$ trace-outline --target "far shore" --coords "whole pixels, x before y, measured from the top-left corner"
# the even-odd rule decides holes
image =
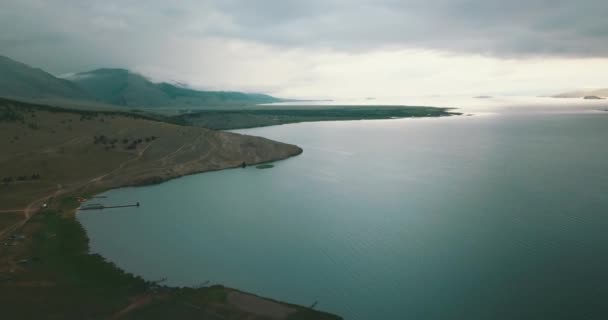
[[[270,106],[236,110],[199,110],[186,113],[172,118],[178,123],[218,130],[226,130],[243,129],[305,122],[368,120],[381,120],[407,118],[434,117],[442,117],[462,114],[449,108],[426,107],[420,106],[396,106],[374,105],[351,106],[347,105],[325,106]]]

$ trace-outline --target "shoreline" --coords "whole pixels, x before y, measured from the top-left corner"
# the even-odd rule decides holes
[[[243,163],[253,166],[284,160],[302,154],[303,150],[298,146],[240,133],[216,131],[126,114],[82,111],[47,107],[8,101],[8,110],[21,114],[20,121],[9,122],[3,130],[19,132],[19,144],[7,144],[10,157],[3,160],[11,166],[5,168],[5,174],[11,174],[11,167],[38,170],[41,161],[46,161],[49,152],[56,157],[47,166],[53,170],[41,172],[43,177],[55,175],[39,186],[35,198],[19,188],[19,184],[6,185],[7,191],[19,197],[10,200],[21,203],[27,198],[26,219],[7,232],[24,234],[28,239],[20,249],[4,248],[0,249],[8,253],[4,260],[12,270],[17,270],[25,283],[37,278],[47,279],[41,283],[54,282],[77,293],[82,305],[97,303],[96,308],[105,312],[103,317],[127,305],[125,312],[145,312],[165,304],[167,300],[178,301],[183,295],[190,297],[201,295],[207,297],[198,302],[200,307],[220,310],[229,309],[236,314],[264,317],[273,316],[262,314],[250,314],[251,309],[263,312],[265,308],[251,307],[252,300],[292,308],[297,319],[339,319],[339,317],[309,308],[258,296],[220,285],[202,288],[190,287],[167,287],[126,272],[99,255],[90,252],[88,234],[76,217],[79,204],[77,197],[89,198],[114,189],[153,185],[190,175],[241,167]],[[107,283],[115,283],[115,287],[106,288],[113,300],[123,300],[116,305],[85,300],[98,294],[94,286],[104,286],[97,280],[103,276],[107,278]],[[427,115],[428,109],[446,116],[457,115],[438,108],[424,109],[403,109],[408,112],[424,112],[417,115],[402,118],[434,117]],[[117,147],[91,142],[100,140],[100,133],[108,141],[133,141],[138,138],[141,144],[127,150],[128,142],[116,142]],[[46,248],[46,243],[60,240],[77,248],[75,252],[61,247]],[[240,309],[226,298],[233,292],[240,292],[245,295],[233,300],[245,303]],[[39,299],[56,299],[58,304],[65,303],[65,298],[57,293],[48,293]],[[33,257],[53,262],[30,268],[28,262]],[[134,307],[127,302],[143,295],[147,302],[140,302]],[[123,292],[119,287],[128,283],[138,290]],[[34,317],[54,311],[32,310]],[[63,317],[74,310],[57,309]],[[65,141],[72,141],[70,148],[64,151]],[[332,119],[327,121],[349,121],[362,119]],[[16,287],[5,287],[7,296]],[[35,286],[28,296],[39,294]],[[208,295],[222,299],[209,301]],[[195,308],[189,312],[205,312]],[[15,301],[14,308],[18,308],[20,301]],[[387,119],[372,117],[364,120]],[[19,265],[17,261],[25,261],[26,265]],[[56,238],[47,238],[52,233]],[[73,276],[78,274],[76,283]]]
[[[168,285],[162,287],[171,290],[199,290],[205,288],[221,288],[229,291],[231,295],[236,293],[249,300],[251,305],[251,300],[260,299],[259,303],[266,305],[273,304],[278,304],[273,309],[282,308],[292,309],[292,313],[303,309],[305,312],[324,313],[324,312],[300,305],[272,298],[260,296],[254,293],[243,291],[236,288],[227,287],[222,284],[215,284],[208,286],[198,287],[194,285],[184,286],[176,286]],[[104,193],[114,190],[125,188],[135,188],[156,185],[160,184],[184,177],[211,172],[233,169],[238,169],[242,166],[229,166],[224,168],[200,171],[195,171],[188,173],[167,177],[161,180],[145,181],[147,180],[140,181],[139,183],[117,186],[99,190],[94,193],[91,198],[99,196]],[[69,210],[69,218],[74,220],[82,230],[86,239],[88,254],[100,256],[104,261],[113,265],[117,272],[124,273],[136,278],[141,278],[141,276],[127,271],[119,267],[99,253],[94,253],[90,251],[88,235],[86,229],[78,219],[77,216],[81,213],[78,207]],[[266,161],[248,164],[247,166],[254,166],[286,160],[299,155],[303,153],[303,149],[298,147],[299,152],[293,154],[285,157],[280,157]],[[76,189],[73,193],[64,195],[64,197],[69,197],[74,193],[79,192]],[[153,283],[154,281],[142,278],[144,281]],[[335,319],[342,319],[337,317]],[[326,315],[330,315],[328,312]]]
[[[172,176],[158,179],[157,181],[156,177],[150,177],[150,179],[137,182],[134,184],[130,184],[114,187],[110,189],[103,191],[104,192],[117,189],[131,187],[141,187],[154,185],[161,184],[166,182],[184,177],[189,176],[211,172],[233,169],[237,169],[242,168],[242,165],[233,165],[222,168],[212,169],[198,171],[194,171],[187,173]],[[282,157],[278,157],[273,159],[256,162],[246,163],[247,167],[261,165],[290,159],[290,158],[298,156],[303,153],[303,149],[295,145],[294,146],[299,150],[295,153]]]
[[[52,207],[33,213],[31,219],[51,215],[64,220],[64,223],[71,224],[81,232],[86,249],[85,255],[93,259],[98,259],[98,264],[110,265],[115,275],[129,278],[132,281],[143,281],[142,285],[153,288],[161,294],[146,298],[151,302],[163,298],[168,295],[195,294],[199,292],[211,291],[226,296],[229,304],[236,306],[240,309],[264,318],[271,317],[277,313],[286,315],[282,319],[290,319],[292,315],[304,319],[319,319],[336,320],[342,318],[325,312],[301,305],[263,296],[218,284],[198,287],[194,285],[186,286],[162,285],[160,281],[147,280],[136,274],[124,270],[100,254],[91,252],[89,245],[90,240],[86,230],[77,217],[80,213],[78,209],[78,204],[73,203],[67,207]],[[223,168],[199,171],[193,171],[188,173],[166,177],[161,180],[148,181],[144,180],[134,184],[96,188],[91,198],[112,190],[123,188],[135,188],[164,183],[182,177],[229,169],[239,169],[241,166],[228,166]],[[73,199],[86,185],[60,195],[55,201],[63,203],[65,199]],[[289,159],[302,153],[302,148],[300,152],[284,157],[280,157],[263,162],[251,163],[252,166]],[[138,309],[133,309],[129,306],[118,313],[123,317],[123,312],[131,312]],[[28,227],[30,220],[29,220],[19,229]],[[142,305],[135,308],[146,307]],[[270,311],[266,314],[266,308]]]
[[[0,294],[6,302],[5,314],[26,318],[54,317],[71,319],[135,317],[158,318],[157,314],[188,314],[190,318],[239,318],[258,319],[275,318],[258,305],[271,305],[270,309],[282,310],[287,319],[341,319],[337,316],[304,307],[278,301],[218,285],[210,287],[170,287],[125,271],[103,257],[90,251],[88,234],[77,218],[80,197],[85,198],[118,188],[143,186],[162,183],[185,176],[213,171],[284,160],[303,153],[300,147],[263,138],[186,126],[118,113],[105,113],[58,109],[18,102],[0,100],[0,111],[5,110],[10,117],[0,119],[0,132],[11,139],[0,141],[7,152],[1,158],[0,175],[5,177],[19,176],[28,177],[38,172],[42,178],[22,183],[12,182],[15,178],[0,185],[0,200],[7,209],[19,208],[14,221],[7,219],[0,232],[4,245],[0,245]],[[35,308],[27,308],[35,301],[46,301]],[[137,141],[133,148],[128,142]]]

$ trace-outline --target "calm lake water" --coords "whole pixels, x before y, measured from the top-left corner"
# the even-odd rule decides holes
[[[275,163],[275,168],[262,170],[253,167],[194,175],[154,186],[116,190],[105,193],[107,204],[142,203],[140,208],[88,212],[78,215],[91,240],[91,248],[126,270],[151,280],[166,278],[169,285],[191,286],[211,281],[287,302],[309,305],[318,300],[318,308],[341,315],[347,319],[607,319],[608,308],[608,112],[574,111],[563,108],[487,108],[473,117],[308,123],[245,130],[241,132],[296,144],[305,149],[301,156]]]

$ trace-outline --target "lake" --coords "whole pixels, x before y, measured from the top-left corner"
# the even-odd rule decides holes
[[[303,123],[238,131],[299,145],[305,152],[300,156],[274,163],[274,168],[262,170],[252,167],[193,175],[153,186],[119,189],[104,193],[104,204],[141,203],[141,208],[113,209],[78,214],[91,240],[91,251],[102,255],[122,268],[151,280],[167,278],[167,285],[194,286],[210,281],[283,301],[305,305],[318,301],[318,309],[336,313],[347,319],[606,319],[608,306],[608,112],[594,112],[590,104],[582,107],[470,108],[475,116],[367,121]]]

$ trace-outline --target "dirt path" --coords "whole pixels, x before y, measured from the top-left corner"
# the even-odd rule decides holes
[[[145,152],[153,143],[152,141],[140,151],[138,153],[136,157],[127,160],[122,163],[116,168],[100,176],[93,178],[82,183],[78,183],[69,188],[64,188],[59,183],[57,186],[57,190],[40,198],[34,200],[27,205],[25,209],[9,210],[0,210],[0,212],[24,212],[24,219],[21,221],[0,231],[0,239],[9,234],[17,230],[27,223],[42,206],[47,201],[52,197],[55,198],[63,194],[83,188],[93,183],[95,183],[101,180],[107,176],[123,168],[130,162],[139,160]]]
[[[89,181],[81,187],[85,187],[90,184],[95,183],[100,181],[106,177],[122,169],[129,163],[138,160],[142,157],[145,152],[154,142],[151,142],[146,146],[139,152],[135,158],[129,159],[120,164],[118,167],[102,175],[89,180]]]
[[[187,146],[191,146],[206,133],[201,133],[194,139],[190,142],[185,143],[175,150],[171,152],[156,161],[163,163],[162,164],[162,165],[166,165],[169,159],[175,156],[176,155]]]
[[[234,291],[234,292],[229,293],[227,298],[229,303],[238,307],[239,309],[265,317],[273,319],[284,319],[292,313],[296,311],[295,309],[289,307],[273,301],[266,300],[254,295]]]
[[[132,302],[124,308],[119,311],[110,318],[111,319],[119,319],[125,316],[129,313],[136,309],[140,308],[148,304],[152,301],[153,297],[149,295],[144,295],[134,298]]]
[[[0,231],[0,239],[4,237],[4,236],[17,230],[27,223],[29,220],[42,205],[46,201],[51,197],[56,197],[62,193],[61,185],[58,185],[58,190],[57,190],[50,194],[48,194],[29,203],[26,208],[16,211],[12,212],[24,212],[24,219],[21,221]]]

